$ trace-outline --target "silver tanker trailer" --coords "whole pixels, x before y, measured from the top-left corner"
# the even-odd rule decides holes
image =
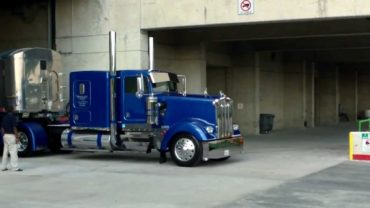
[[[49,148],[53,151],[58,151],[60,147],[60,134],[68,125],[68,118],[66,118],[68,98],[68,91],[66,81],[66,76],[62,73],[61,58],[59,53],[50,49],[40,48],[24,48],[20,49],[12,50],[0,53],[0,110],[7,106],[13,106],[19,119],[18,130],[19,128],[20,144],[18,150],[20,156],[27,156],[37,151]],[[3,111],[0,115],[0,120],[5,113]],[[0,144],[2,140],[0,137]]]

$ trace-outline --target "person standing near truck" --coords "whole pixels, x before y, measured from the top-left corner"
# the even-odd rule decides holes
[[[2,171],[4,171],[8,170],[8,152],[10,155],[10,169],[16,171],[21,171],[23,170],[18,167],[18,156],[17,143],[19,143],[19,141],[18,132],[16,127],[17,119],[15,115],[13,113],[14,108],[12,106],[7,109],[8,115],[4,116],[1,124],[1,132],[3,135],[3,139],[4,147],[2,161]]]

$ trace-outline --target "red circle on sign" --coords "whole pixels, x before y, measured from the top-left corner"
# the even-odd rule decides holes
[[[240,6],[241,10],[245,11],[249,11],[251,8],[251,2],[248,0],[244,0],[242,1]]]

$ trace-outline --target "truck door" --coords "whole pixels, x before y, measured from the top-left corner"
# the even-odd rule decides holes
[[[146,96],[139,98],[136,96],[137,88],[137,81],[136,81],[138,76],[126,76],[124,79],[124,99],[123,110],[124,122],[128,124],[145,124],[146,122]],[[148,83],[147,79],[144,79],[144,87],[145,91],[144,94],[148,94]]]

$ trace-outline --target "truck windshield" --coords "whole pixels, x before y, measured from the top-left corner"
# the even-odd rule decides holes
[[[165,82],[153,83],[153,92],[157,93],[168,92],[177,92],[177,83],[171,81],[167,81]]]
[[[177,92],[177,85],[179,82],[177,75],[172,73],[164,72],[151,72],[150,75],[151,80],[153,84],[153,91],[154,93],[171,92]]]

